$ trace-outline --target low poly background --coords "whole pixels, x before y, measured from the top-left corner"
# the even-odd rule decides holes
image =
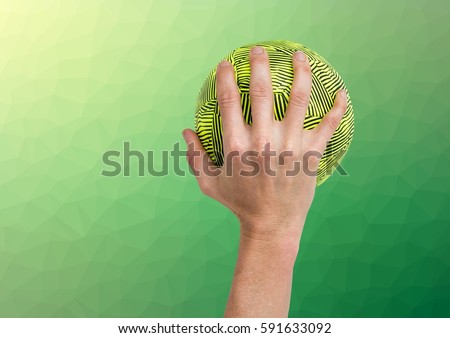
[[[160,151],[182,141],[181,129],[193,126],[196,97],[206,75],[226,53],[243,44],[281,38],[299,42],[322,54],[341,74],[349,89],[354,106],[356,127],[353,143],[343,165],[349,176],[333,175],[318,191],[306,224],[295,269],[290,316],[397,317],[450,316],[450,132],[450,57],[448,16],[449,4],[445,0],[319,1],[189,1],[47,0],[25,1],[1,0],[0,11],[0,316],[119,317],[171,317],[222,316],[237,254],[238,223],[234,216],[218,203],[202,195],[192,175],[178,176],[171,171],[166,177],[137,176],[136,159],[130,164],[131,176],[102,177],[102,154],[109,149],[123,152],[123,143],[128,140],[134,150],[155,150],[155,168],[161,165]]]

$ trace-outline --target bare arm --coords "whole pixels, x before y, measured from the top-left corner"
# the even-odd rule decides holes
[[[287,317],[288,314],[292,280],[293,266],[297,255],[299,238],[295,237],[290,239],[268,240],[264,240],[251,238],[241,235],[239,248],[239,252],[232,285],[227,306],[225,312],[225,317]]]
[[[262,47],[254,47],[250,54],[251,73],[250,86],[253,124],[248,126],[243,120],[239,94],[232,65],[224,60],[217,68],[217,93],[223,124],[225,162],[223,168],[215,168],[202,146],[194,131],[188,129],[183,132],[188,148],[187,158],[196,175],[201,190],[207,195],[219,201],[236,214],[240,221],[240,241],[238,258],[225,315],[227,317],[286,317],[289,311],[293,266],[297,256],[302,229],[315,192],[316,176],[310,173],[316,171],[327,142],[332,136],[346,110],[346,93],[342,89],[336,96],[335,105],[314,130],[303,130],[303,122],[307,110],[311,88],[311,72],[308,58],[301,52],[295,53],[293,59],[294,77],[289,104],[283,121],[275,121],[272,86],[268,56]],[[211,169],[216,173],[211,175]]]

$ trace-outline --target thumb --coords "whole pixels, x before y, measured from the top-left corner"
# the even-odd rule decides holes
[[[201,191],[205,194],[211,196],[214,191],[220,169],[216,167],[204,149],[196,133],[190,129],[186,129],[182,132],[187,146],[187,151],[186,155],[187,161],[193,172],[198,182]]]

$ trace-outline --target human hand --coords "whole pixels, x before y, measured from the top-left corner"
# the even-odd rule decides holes
[[[338,92],[332,109],[313,130],[303,130],[303,124],[309,101],[312,80],[309,60],[303,52],[296,52],[293,58],[294,78],[285,118],[281,121],[275,121],[272,86],[268,55],[262,47],[254,47],[250,54],[251,73],[250,78],[250,96],[252,111],[252,126],[244,122],[241,107],[239,90],[236,83],[233,65],[225,61],[218,66],[216,76],[216,87],[223,128],[224,166],[216,168],[203,148],[195,132],[187,129],[183,133],[188,146],[187,159],[197,178],[201,191],[219,201],[235,213],[240,220],[241,232],[238,258],[225,316],[230,317],[284,317],[288,314],[292,281],[293,266],[298,252],[299,242],[304,222],[314,196],[316,181],[315,173],[327,143],[331,138],[346,110],[346,94],[344,90]]]
[[[223,204],[236,214],[241,224],[241,236],[266,240],[292,238],[298,242],[306,216],[314,196],[316,181],[315,173],[327,143],[331,138],[345,112],[347,102],[345,89],[337,93],[334,106],[317,127],[311,130],[303,130],[303,123],[308,106],[311,89],[311,71],[308,57],[302,52],[296,52],[293,57],[294,79],[285,118],[281,121],[275,121],[272,86],[268,55],[263,47],[254,47],[250,54],[251,75],[250,80],[250,96],[252,111],[252,126],[246,124],[243,118],[239,90],[236,83],[233,65],[226,61],[221,62],[217,69],[216,80],[217,96],[222,119],[223,133],[224,165],[220,168],[216,168],[204,150],[195,132],[188,129],[183,132],[188,148],[187,159],[195,173],[202,192]]]

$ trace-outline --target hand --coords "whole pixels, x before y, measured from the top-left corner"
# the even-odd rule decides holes
[[[299,238],[308,211],[314,196],[316,181],[315,173],[327,143],[332,136],[346,110],[346,94],[344,89],[338,92],[334,106],[317,127],[311,130],[303,130],[303,123],[308,106],[311,89],[311,70],[307,56],[302,52],[295,53],[293,58],[294,78],[290,98],[285,117],[281,122],[274,119],[274,104],[268,55],[262,47],[254,47],[250,54],[251,73],[250,84],[250,96],[252,111],[252,127],[244,122],[233,66],[227,61],[221,62],[217,69],[217,94],[223,126],[224,167],[220,168],[215,167],[205,152],[195,132],[191,130],[185,130],[184,135],[188,148],[187,159],[196,174],[200,188],[207,195],[219,201],[237,215],[241,224],[241,235],[260,239],[283,238]]]
[[[283,122],[274,119],[274,104],[268,55],[262,47],[254,47],[251,52],[250,96],[252,111],[252,126],[247,125],[243,119],[238,88],[236,84],[233,66],[225,61],[218,66],[216,87],[223,128],[224,166],[216,169],[202,146],[195,132],[187,129],[183,133],[188,146],[187,159],[197,178],[201,191],[219,201],[235,213],[240,220],[241,232],[238,259],[225,314],[226,317],[286,317],[289,309],[293,268],[305,219],[313,199],[316,185],[315,172],[328,141],[332,136],[346,110],[346,93],[342,90],[337,94],[334,106],[317,127],[309,131],[303,129],[303,123],[308,106],[311,89],[311,71],[308,58],[301,52],[295,53],[293,58],[294,78],[289,102]]]

